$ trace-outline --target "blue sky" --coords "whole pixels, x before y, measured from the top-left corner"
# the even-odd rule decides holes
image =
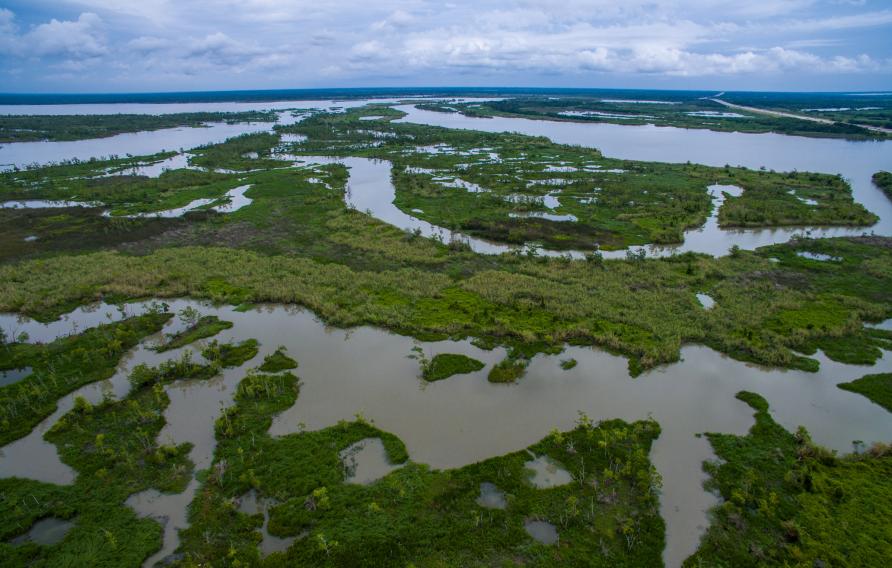
[[[315,0],[0,0],[0,92],[112,92],[231,89],[406,86],[515,86],[673,88],[740,90],[892,90],[892,0],[541,0],[537,1]]]

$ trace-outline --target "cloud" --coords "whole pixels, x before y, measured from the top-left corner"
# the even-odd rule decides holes
[[[391,31],[405,28],[411,25],[416,19],[409,13],[402,10],[396,10],[389,15],[386,19],[380,20],[372,23],[371,29],[375,31]]]
[[[841,89],[853,87],[845,77],[860,74],[888,82],[892,45],[884,39],[892,32],[892,11],[879,3],[842,0],[572,0],[453,0],[450,4],[428,0],[341,0],[337,3],[312,0],[29,0],[34,12],[17,15],[0,7],[0,52],[13,56],[0,64],[12,68],[22,63],[38,82],[42,72],[65,65],[74,70],[79,62],[100,62],[107,81],[119,86],[137,80],[153,84],[171,77],[187,77],[193,88],[215,88],[239,74],[238,87],[361,83],[383,85],[395,76],[417,85],[439,77],[485,85],[514,80],[570,83],[606,75],[628,78],[749,77],[776,77],[799,89],[796,77],[813,76],[836,77]],[[61,9],[81,16],[74,20],[45,18]],[[29,28],[21,22],[38,22]],[[98,66],[93,77],[102,77]]]
[[[102,32],[102,20],[97,14],[88,12],[81,14],[76,21],[62,21],[54,19],[47,23],[38,25],[24,36],[24,42],[29,52],[42,56],[64,56],[78,58],[97,57],[105,54],[108,50]]]

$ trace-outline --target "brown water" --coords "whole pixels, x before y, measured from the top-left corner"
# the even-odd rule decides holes
[[[521,449],[538,441],[554,428],[571,429],[580,410],[595,420],[610,419],[640,420],[652,416],[663,427],[650,455],[664,481],[660,510],[667,523],[666,564],[676,566],[694,550],[707,522],[705,511],[716,499],[702,489],[702,461],[713,457],[708,441],[695,435],[705,431],[744,433],[752,423],[752,410],[733,396],[742,389],[758,392],[770,402],[775,418],[790,430],[804,424],[817,442],[847,452],[853,440],[878,441],[892,438],[892,415],[860,395],[838,389],[835,385],[870,372],[892,371],[892,356],[887,352],[875,367],[841,365],[819,355],[820,373],[768,370],[734,361],[703,346],[683,347],[681,361],[630,379],[626,359],[593,348],[569,347],[561,355],[533,357],[524,378],[514,385],[487,383],[488,368],[506,356],[504,350],[483,351],[466,340],[422,343],[426,354],[461,353],[483,361],[488,367],[460,378],[428,383],[420,379],[418,362],[407,357],[418,342],[374,328],[362,327],[346,330],[327,327],[306,310],[270,304],[245,313],[183,300],[170,302],[174,311],[188,305],[236,324],[218,336],[221,341],[255,338],[262,344],[257,358],[212,380],[175,383],[166,388],[172,403],[164,414],[168,423],[159,436],[161,443],[194,443],[191,456],[198,470],[210,466],[215,445],[213,423],[223,406],[231,404],[234,388],[248,369],[283,343],[300,364],[301,392],[295,405],[274,418],[270,432],[275,436],[327,427],[360,414],[404,440],[412,460],[440,468],[453,468]],[[4,448],[0,464],[0,475],[18,475],[56,482],[71,481],[71,472],[59,463],[54,447],[42,442],[41,433],[62,414],[56,413],[29,436]],[[167,519],[163,557],[177,548],[176,529],[186,526],[185,510],[197,486],[194,480],[187,491],[175,496],[151,492],[131,497],[129,502],[140,514]],[[153,364],[179,355],[177,351],[159,355],[140,346],[105,387],[118,397],[127,393],[126,370],[143,361]],[[50,328],[23,319],[15,324],[48,337]],[[561,370],[560,361],[572,357],[579,363],[571,370]],[[0,324],[16,319],[3,315]],[[141,304],[127,307],[134,314]],[[88,310],[84,319],[97,319]],[[101,394],[101,385],[89,386]]]
[[[340,457],[344,465],[346,482],[358,484],[370,484],[385,476],[399,467],[399,465],[391,464],[387,456],[386,450],[380,438],[368,438],[355,443],[340,452]]]

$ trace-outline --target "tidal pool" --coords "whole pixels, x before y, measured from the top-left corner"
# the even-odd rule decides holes
[[[742,389],[757,392],[769,401],[774,417],[789,430],[804,424],[816,442],[847,453],[853,440],[887,441],[892,428],[892,415],[863,396],[836,388],[836,384],[871,373],[892,371],[892,355],[887,351],[874,367],[835,364],[819,353],[820,371],[770,370],[735,361],[703,346],[686,345],[680,362],[649,371],[633,380],[628,374],[626,359],[595,348],[568,347],[563,354],[533,357],[524,377],[516,384],[490,384],[486,379],[487,370],[505,356],[505,350],[482,351],[467,340],[420,343],[428,354],[461,353],[482,361],[487,367],[462,379],[427,383],[419,379],[418,362],[407,357],[417,342],[373,327],[337,329],[326,326],[305,309],[269,304],[244,313],[187,300],[169,301],[172,311],[192,306],[207,315],[215,315],[236,325],[217,336],[222,341],[256,338],[261,343],[257,358],[212,380],[176,382],[165,388],[172,401],[165,413],[167,424],[158,437],[161,443],[194,443],[190,457],[199,469],[210,467],[215,445],[213,423],[223,407],[231,404],[235,387],[248,370],[283,343],[300,364],[301,392],[296,404],[275,417],[270,432],[274,436],[328,427],[359,414],[404,440],[411,459],[439,469],[458,467],[527,447],[545,437],[553,428],[572,429],[580,410],[595,420],[619,418],[630,421],[653,417],[663,427],[650,456],[664,480],[660,510],[667,523],[666,564],[676,566],[693,551],[708,522],[705,512],[717,499],[703,490],[702,461],[714,458],[707,440],[695,435],[707,431],[743,434],[752,423],[752,410],[733,396]],[[104,391],[121,398],[129,391],[128,370],[141,361],[154,365],[195,347],[159,354],[147,348],[152,338],[132,351],[111,380],[87,386],[59,401],[59,410],[24,438],[0,449],[0,475],[29,477],[53,483],[70,483],[74,473],[60,462],[54,446],[43,441],[42,434],[70,407],[76,393],[98,402]],[[197,487],[194,480],[187,491],[179,495],[139,494],[128,501],[140,514],[167,518],[164,554],[176,549],[176,529],[185,523],[185,508]],[[74,322],[81,331],[106,319],[95,315],[116,310],[104,305],[70,313],[67,325],[42,325],[10,315],[0,316],[0,325],[14,324],[44,341],[69,333]],[[147,302],[126,305],[125,310],[132,315],[148,308]],[[578,366],[564,371],[559,363],[564,359],[575,358]],[[175,332],[183,324],[174,318],[164,332]]]

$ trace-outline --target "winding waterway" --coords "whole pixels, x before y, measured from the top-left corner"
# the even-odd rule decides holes
[[[571,428],[579,410],[598,420],[655,418],[663,428],[650,457],[665,480],[660,509],[667,523],[666,564],[676,567],[694,550],[707,521],[705,512],[717,499],[702,489],[702,461],[714,457],[707,441],[695,435],[705,431],[744,433],[752,423],[752,410],[733,396],[741,389],[765,395],[777,420],[790,430],[804,424],[818,443],[849,452],[852,440],[887,441],[892,428],[892,415],[860,395],[838,389],[836,384],[873,372],[892,371],[892,355],[887,351],[875,367],[841,365],[819,354],[819,373],[769,370],[737,362],[702,346],[684,346],[681,361],[630,379],[625,359],[594,348],[570,347],[560,356],[535,356],[524,378],[512,386],[487,383],[487,370],[504,356],[504,350],[483,351],[464,341],[420,343],[427,353],[463,353],[487,363],[485,370],[430,384],[419,380],[417,362],[407,358],[415,341],[374,328],[331,329],[305,310],[270,304],[245,313],[186,300],[169,301],[174,311],[189,306],[236,323],[218,337],[222,340],[259,339],[262,347],[257,358],[210,381],[180,382],[166,387],[171,400],[160,442],[194,444],[190,456],[198,469],[209,467],[215,446],[213,423],[248,368],[283,343],[300,363],[301,393],[296,405],[275,418],[270,432],[278,437],[305,428],[321,429],[360,413],[404,440],[412,460],[440,468],[458,467],[528,446],[555,428]],[[840,174],[851,181],[855,198],[881,218],[869,231],[892,236],[892,203],[869,180],[874,171],[892,168],[892,142],[854,142],[763,134],[726,133],[647,126],[628,126],[499,118],[483,119],[421,110],[402,104],[406,122],[498,132],[511,131],[547,136],[555,142],[597,147],[607,156],[629,159],[806,170]],[[0,449],[0,476],[22,476],[65,485],[74,481],[75,472],[59,461],[55,447],[43,440],[43,434],[72,406],[76,395],[97,402],[104,396],[123,397],[129,390],[127,376],[136,363],[156,364],[196,349],[196,345],[158,355],[149,347],[155,336],[129,352],[111,379],[83,387],[59,400],[59,409],[25,437]],[[163,149],[189,148],[248,132],[268,130],[273,123],[247,123],[127,134],[105,139],[63,143],[43,142],[5,145],[0,150],[0,164],[28,164],[126,153],[151,155]],[[356,158],[297,158],[307,163],[344,163],[351,171],[344,203],[393,225],[447,241],[453,237],[467,241],[474,251],[490,254],[508,252],[512,247],[457,235],[396,208],[390,162]],[[734,245],[749,248],[785,241],[803,229],[726,231],[717,227],[715,215],[722,198],[718,188],[711,188],[716,208],[705,226],[686,233],[684,246],[645,249],[655,255],[690,250],[720,255]],[[48,325],[0,313],[0,325],[9,337],[27,333],[29,340],[43,342],[146,310],[147,303],[133,303],[123,311],[108,305],[83,307]],[[170,495],[148,492],[132,496],[128,502],[139,514],[165,519],[165,545],[152,561],[168,556],[178,545],[176,530],[187,525],[186,508],[199,484],[194,479],[183,494]],[[236,110],[357,107],[370,101],[269,104],[243,103]],[[860,235],[865,229],[812,229],[812,236]],[[145,112],[187,112],[184,105],[146,105]],[[88,112],[82,104],[73,108],[39,109],[49,114]],[[579,362],[575,369],[562,370],[559,361],[571,356]],[[187,111],[219,109],[219,105],[190,104]],[[169,333],[183,326],[175,319],[163,330]],[[109,113],[108,104],[91,111]],[[296,121],[288,112],[279,118]],[[38,111],[17,106],[22,113]]]
[[[666,564],[676,566],[694,550],[707,523],[706,512],[716,498],[703,490],[701,462],[713,457],[708,441],[695,435],[705,431],[744,433],[752,423],[752,410],[733,396],[742,389],[765,395],[777,420],[790,430],[804,424],[817,442],[847,452],[853,440],[884,441],[892,430],[892,415],[862,396],[835,387],[869,372],[892,371],[892,354],[887,352],[877,366],[866,368],[835,363],[818,354],[822,369],[817,373],[769,370],[738,362],[700,345],[683,347],[681,362],[656,369],[634,379],[628,375],[626,359],[595,348],[569,347],[560,355],[534,357],[525,376],[517,384],[501,385],[486,381],[487,370],[506,355],[504,350],[484,351],[465,341],[418,342],[372,327],[337,329],[326,326],[305,309],[269,304],[244,313],[187,300],[169,301],[172,311],[189,306],[236,324],[216,337],[222,341],[256,338],[262,343],[259,355],[239,369],[230,369],[211,381],[181,381],[165,387],[172,403],[164,413],[167,424],[158,437],[161,443],[193,443],[191,457],[198,470],[210,466],[215,445],[213,423],[223,407],[231,404],[234,390],[248,368],[283,344],[300,363],[301,393],[295,405],[274,418],[270,433],[276,436],[327,427],[360,414],[404,440],[412,460],[440,468],[454,468],[520,449],[539,440],[553,428],[570,429],[581,410],[596,420],[618,418],[635,421],[652,416],[663,427],[650,456],[664,480],[660,509],[667,523]],[[152,365],[198,348],[193,345],[161,355],[147,348],[157,337],[133,349],[110,380],[84,387],[60,400],[60,409],[26,437],[0,450],[0,476],[23,476],[56,483],[72,483],[75,473],[60,462],[54,447],[41,437],[70,406],[76,395],[97,401],[106,393],[119,398],[129,391],[127,376],[133,366],[144,361]],[[128,502],[138,513],[165,520],[165,543],[156,561],[177,548],[176,529],[186,526],[185,508],[198,486],[194,480],[184,494],[165,495],[152,491],[133,496]],[[430,356],[439,353],[462,353],[485,362],[484,370],[434,383],[420,381],[418,363],[407,357],[416,343]],[[100,306],[92,311],[80,310],[68,315],[68,325],[46,325],[8,314],[0,315],[0,326],[45,341],[69,332],[74,321],[79,331],[103,321],[94,314],[116,313],[112,306]],[[563,371],[559,362],[570,356],[579,362],[575,368]],[[131,315],[144,311],[148,303],[134,303],[126,309]],[[179,330],[183,323],[173,319],[164,332]]]

